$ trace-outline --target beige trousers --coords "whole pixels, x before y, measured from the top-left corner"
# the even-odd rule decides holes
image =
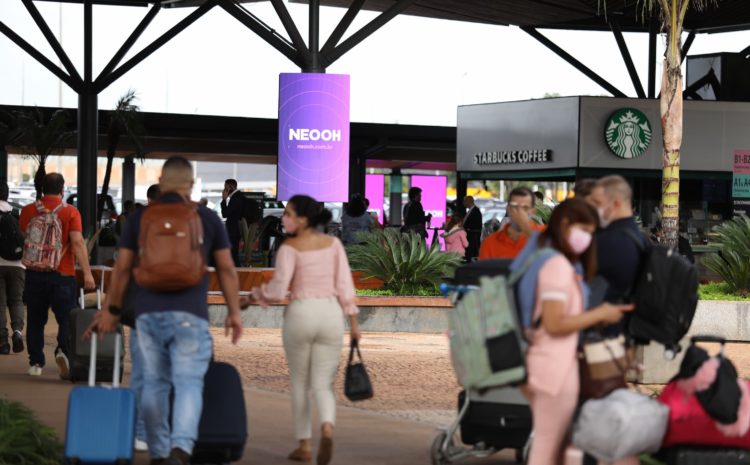
[[[291,376],[292,404],[294,420],[295,437],[299,440],[311,438],[311,416],[310,393],[314,396],[317,405],[320,421],[335,424],[336,401],[333,386],[341,354],[344,329],[344,319],[342,310],[336,297],[312,299],[298,299],[291,302],[285,311],[282,333],[283,344]]]

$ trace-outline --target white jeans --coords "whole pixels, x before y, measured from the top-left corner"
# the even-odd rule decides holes
[[[344,329],[344,319],[342,310],[336,297],[312,299],[298,299],[291,302],[285,311],[282,335],[284,348],[291,376],[292,406],[294,419],[295,435],[298,440],[311,438],[311,419],[310,390],[315,398],[321,423],[327,422],[334,425],[336,404],[333,386],[341,354]]]

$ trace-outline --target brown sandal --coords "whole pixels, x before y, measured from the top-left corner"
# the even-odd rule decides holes
[[[288,459],[290,460],[304,462],[310,462],[312,459],[312,452],[308,450],[302,450],[298,448],[289,454]]]
[[[333,452],[333,439],[329,437],[322,437],[320,441],[319,446],[317,457],[317,465],[328,465],[332,458]]]

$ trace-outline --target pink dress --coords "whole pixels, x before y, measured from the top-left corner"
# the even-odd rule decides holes
[[[336,297],[345,315],[355,315],[359,313],[355,300],[355,289],[351,271],[344,247],[339,239],[334,239],[331,245],[323,249],[304,251],[300,251],[288,245],[282,245],[277,255],[273,278],[267,283],[253,290],[253,295],[261,305],[266,305],[270,302],[282,300],[291,289],[291,300]]]
[[[465,250],[468,245],[467,235],[465,229],[453,229],[444,237],[445,245],[445,252],[453,252],[457,253],[462,256],[465,255]]]
[[[534,438],[529,459],[529,465],[551,465],[559,463],[559,454],[576,408],[579,390],[578,366],[576,356],[578,337],[576,332],[562,336],[553,336],[546,332],[543,325],[534,330],[532,341],[526,356],[528,379],[526,390],[531,405],[534,428]],[[555,255],[544,264],[539,273],[536,294],[536,306],[534,312],[534,322],[542,315],[542,301],[559,301],[564,303],[567,317],[577,315],[583,312],[583,303],[580,279],[570,262],[563,255]]]

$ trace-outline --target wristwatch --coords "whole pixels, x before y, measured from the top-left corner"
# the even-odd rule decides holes
[[[120,316],[122,312],[122,309],[119,307],[115,305],[109,305],[108,310],[111,315],[116,316]]]

